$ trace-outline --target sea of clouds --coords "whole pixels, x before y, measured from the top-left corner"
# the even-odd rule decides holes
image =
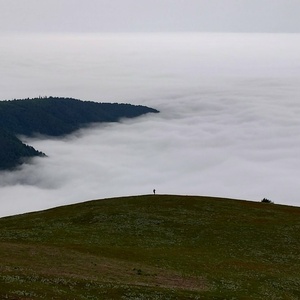
[[[0,53],[0,100],[41,96],[61,96],[100,102],[123,102],[150,106],[160,110],[160,114],[149,114],[145,116],[112,124],[97,124],[63,138],[22,137],[23,141],[46,153],[48,158],[37,158],[13,172],[0,172],[0,216],[26,212],[93,199],[151,193],[153,189],[162,194],[207,195],[259,201],[265,197],[277,203],[300,206],[299,192],[300,164],[300,34],[198,34],[116,34],[88,35],[3,35]]]

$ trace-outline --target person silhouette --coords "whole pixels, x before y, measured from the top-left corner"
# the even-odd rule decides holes
[[[153,193],[155,196],[156,191],[157,190],[153,189]]]

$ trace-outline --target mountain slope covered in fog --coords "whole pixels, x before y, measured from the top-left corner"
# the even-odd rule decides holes
[[[43,156],[44,154],[36,150],[32,147],[24,144],[14,135],[0,128],[0,170],[8,169],[12,168],[21,163],[24,162],[24,159],[36,156]]]
[[[38,134],[50,136],[59,136],[68,134],[92,123],[99,122],[117,122],[122,118],[134,118],[149,113],[157,113],[157,110],[144,106],[126,104],[110,103],[100,103],[88,101],[82,101],[70,98],[48,97],[46,98],[40,98],[5,101],[0,101],[0,129],[3,129],[0,133],[0,141],[3,146],[0,150],[0,169],[11,168],[21,163],[23,157],[29,157],[41,155],[41,153],[32,148],[22,143],[15,135],[21,135],[32,136]]]
[[[299,257],[299,242],[300,238],[299,223],[300,208],[273,204],[207,197],[167,195],[146,195],[93,201],[60,207],[43,211],[0,219],[0,249],[1,255],[0,282],[1,286],[0,297],[7,299],[25,299],[19,295],[32,299],[65,299],[67,294],[68,299],[246,299],[299,299],[299,276],[300,272]]]

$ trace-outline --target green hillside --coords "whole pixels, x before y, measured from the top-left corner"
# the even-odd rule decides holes
[[[0,219],[0,251],[1,255],[0,276],[0,299],[6,299],[260,299],[300,299],[300,208],[272,204],[203,197],[160,195],[149,195],[92,201],[43,211]]]

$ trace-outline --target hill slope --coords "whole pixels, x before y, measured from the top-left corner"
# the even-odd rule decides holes
[[[36,133],[52,136],[57,136],[71,133],[85,125],[94,122],[116,122],[123,118],[133,118],[150,112],[154,113],[159,111],[145,106],[125,104],[111,103],[100,103],[88,101],[82,101],[70,98],[52,97],[47,98],[41,98],[5,101],[0,101],[0,127],[4,128],[12,133],[30,136]]]
[[[19,140],[17,141],[16,135],[22,135],[31,136],[35,134],[41,134],[51,136],[58,136],[68,134],[89,124],[95,122],[116,122],[123,118],[134,118],[149,113],[157,113],[158,111],[149,107],[126,104],[108,103],[99,103],[87,101],[82,101],[70,98],[48,97],[50,98],[41,98],[5,101],[0,101],[0,129],[5,130],[5,134],[0,133],[0,143],[6,147],[0,148],[0,169],[5,169],[15,167],[21,162],[23,157],[30,157],[42,154],[30,147],[30,149]]]
[[[0,219],[0,250],[1,254],[0,283],[0,296],[6,295],[8,299],[261,299],[300,299],[300,267],[299,263],[300,247],[300,208],[260,203],[203,197],[149,195],[93,201],[29,214]]]
[[[21,164],[24,160],[24,158],[28,158],[36,156],[44,156],[44,154],[27,145],[23,143],[17,138],[12,134],[0,128],[0,170],[10,169],[15,167],[16,165]]]

